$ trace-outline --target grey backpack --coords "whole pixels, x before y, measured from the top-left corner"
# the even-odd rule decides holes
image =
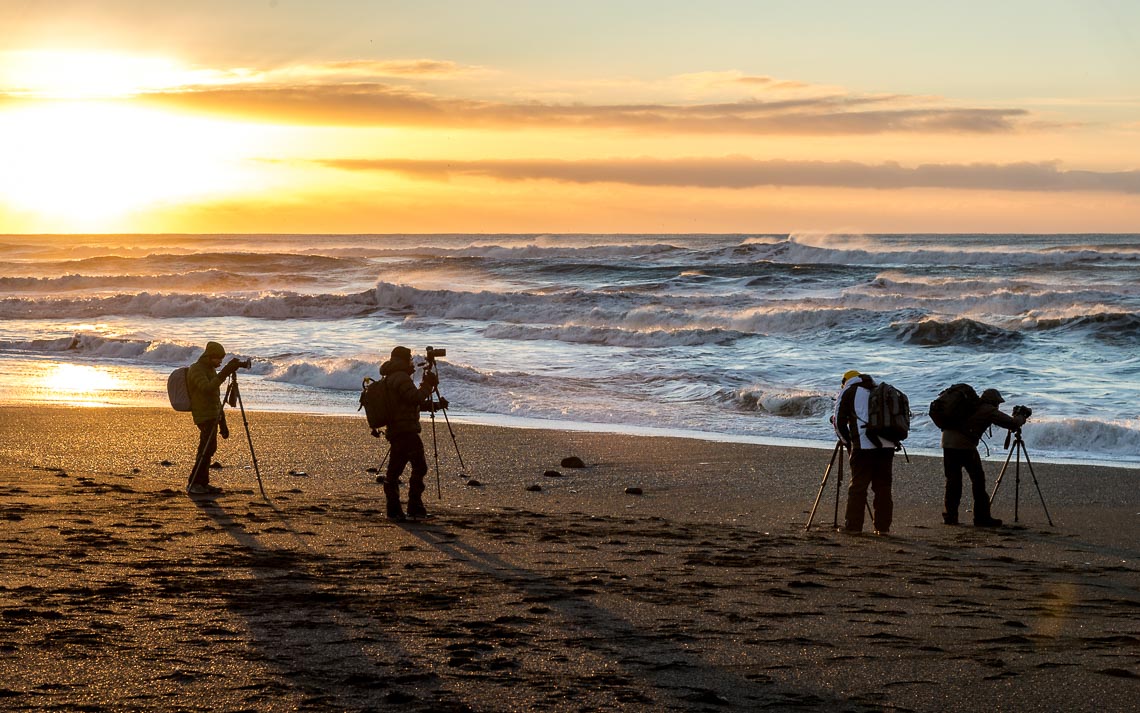
[[[189,367],[180,367],[172,372],[168,378],[167,387],[169,400],[171,405],[174,410],[182,412],[188,412],[192,410],[187,378]]]

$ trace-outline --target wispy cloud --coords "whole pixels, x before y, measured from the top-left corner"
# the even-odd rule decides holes
[[[980,134],[1007,133],[1031,126],[1035,120],[1025,108],[958,106],[931,97],[853,93],[834,86],[816,85],[731,70],[688,73],[654,80],[611,80],[608,88],[586,82],[548,83],[539,94],[528,93],[525,86],[511,88],[509,78],[490,87],[485,80],[498,75],[491,69],[431,58],[334,60],[265,68],[218,69],[186,66],[164,58],[76,52],[0,53],[0,93],[24,97],[106,97],[280,124],[340,126],[378,126],[472,128],[512,131],[522,129],[600,129],[665,134],[794,135],[865,135],[887,133]]]
[[[346,60],[286,66],[260,73],[260,81],[267,83],[283,83],[293,80],[331,81],[336,80],[370,81],[388,78],[449,79],[489,73],[485,68],[461,64],[447,60],[423,59],[395,59],[391,60]]]
[[[412,126],[503,129],[538,128],[585,128],[622,129],[666,133],[695,133],[833,135],[897,132],[940,133],[994,133],[1015,131],[1028,112],[1023,109],[925,106],[898,96],[837,95],[770,100],[760,99],[723,103],[683,104],[651,103],[603,105],[481,101],[440,97],[377,82],[309,85],[224,87],[145,95],[145,101],[190,110],[237,115],[271,122],[334,125]]]
[[[1054,162],[997,164],[929,164],[907,167],[895,163],[869,164],[846,161],[763,161],[733,156],[720,158],[697,158],[668,160],[644,158],[570,161],[556,160],[510,160],[458,161],[397,159],[317,161],[324,166],[353,171],[390,171],[425,179],[440,180],[465,176],[484,177],[502,181],[545,180],[574,183],[616,183],[643,186],[666,186],[740,189],[764,186],[832,187],[875,189],[933,188],[952,189],[1051,192],[1102,192],[1140,194],[1140,171],[1106,172],[1063,169]]]
[[[686,73],[675,77],[676,81],[691,85],[704,86],[723,89],[729,87],[739,89],[771,91],[808,90],[818,90],[822,88],[804,82],[781,79],[765,75],[750,75],[737,71],[724,71],[712,72],[704,72]]]

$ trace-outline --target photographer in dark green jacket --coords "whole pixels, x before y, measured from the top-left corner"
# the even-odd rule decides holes
[[[239,368],[240,360],[232,357],[219,374],[217,370],[226,354],[224,347],[217,342],[209,341],[201,357],[187,370],[187,383],[193,419],[199,430],[199,441],[195,463],[190,475],[187,492],[191,494],[215,494],[222,490],[209,484],[209,467],[217,448],[217,437],[220,431],[222,438],[228,438],[229,434],[219,390],[224,381]]]
[[[399,345],[392,350],[390,360],[382,364],[379,370],[385,387],[389,418],[385,436],[391,445],[390,460],[386,472],[384,485],[387,518],[396,521],[404,521],[406,517],[401,507],[399,492],[399,478],[409,462],[412,467],[408,491],[407,516],[418,519],[428,517],[422,498],[425,489],[424,478],[428,470],[424,448],[421,438],[420,411],[430,409],[432,391],[438,384],[438,377],[433,371],[426,371],[419,387],[415,386],[411,377],[415,370],[410,349]],[[441,401],[440,407],[446,407],[446,402]]]
[[[997,389],[989,388],[982,393],[974,411],[959,428],[948,428],[942,431],[941,444],[943,449],[945,484],[943,520],[946,525],[957,525],[962,485],[962,469],[966,471],[971,481],[975,527],[999,527],[1003,522],[991,515],[983,467],[977,447],[984,433],[993,425],[1012,430],[1018,430],[1026,420],[1022,415],[1011,416],[999,411],[999,405],[1005,401]]]

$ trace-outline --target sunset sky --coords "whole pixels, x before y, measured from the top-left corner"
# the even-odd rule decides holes
[[[0,233],[87,232],[464,232],[1140,232],[1140,4],[1132,0],[784,1],[578,0],[574,2],[313,0],[199,0],[183,3],[142,0],[0,0]]]

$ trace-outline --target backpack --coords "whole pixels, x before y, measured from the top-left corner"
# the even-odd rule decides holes
[[[929,410],[929,417],[940,430],[960,430],[964,427],[966,422],[976,411],[981,399],[970,385],[963,383],[959,383],[944,389],[930,405]]]
[[[180,367],[174,371],[169,375],[167,385],[169,401],[173,409],[180,412],[190,412],[192,408],[187,379],[189,367]]]
[[[900,444],[909,435],[911,414],[908,397],[895,387],[885,382],[881,382],[871,389],[868,404],[868,417],[865,429],[866,435],[874,441],[883,438]]]
[[[369,428],[373,430],[373,435],[378,435],[378,429],[388,426],[390,417],[390,409],[386,379],[375,380],[366,376],[362,381],[359,410],[364,409]]]

